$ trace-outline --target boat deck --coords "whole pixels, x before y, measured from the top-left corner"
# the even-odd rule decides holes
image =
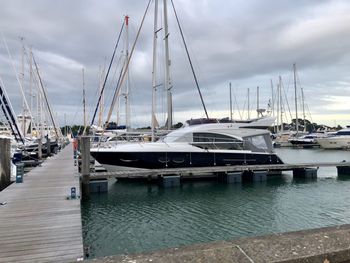
[[[14,183],[5,189],[0,194],[0,262],[72,262],[83,257],[83,248],[81,214],[80,199],[66,199],[70,193],[71,187],[76,187],[78,197],[79,195],[79,176],[77,172],[77,167],[74,166],[72,149],[68,146],[52,158],[46,160],[40,167],[36,167],[24,176],[23,183]]]

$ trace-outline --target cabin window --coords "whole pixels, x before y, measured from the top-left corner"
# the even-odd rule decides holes
[[[220,149],[235,150],[239,150],[243,149],[243,142],[240,140],[226,135],[210,133],[193,133],[193,145],[204,149]]]
[[[350,135],[350,131],[338,131],[336,135]]]

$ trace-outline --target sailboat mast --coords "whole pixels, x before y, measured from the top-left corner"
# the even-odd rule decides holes
[[[296,77],[296,65],[294,62],[293,66],[294,78],[294,85],[295,99],[295,103],[296,125],[296,133],[298,134],[299,129],[298,124],[298,116],[297,101],[297,92]]]
[[[303,88],[301,88],[302,103],[303,115],[304,128],[304,132],[306,132],[306,121],[305,108],[304,95]]]
[[[195,73],[192,62],[187,46],[182,29],[180,23],[176,10],[174,4],[173,0],[171,0],[171,2],[176,19],[181,36],[185,49],[187,56],[191,69],[194,79],[202,104],[207,120],[209,117],[204,101],[199,85],[198,80]]]
[[[29,82],[30,92],[30,110],[32,113],[33,109],[33,75],[32,54],[32,50],[30,47],[29,62],[29,66],[30,78]],[[33,121],[34,123],[33,117],[35,116],[31,115],[31,119],[30,128],[31,136],[33,133]]]
[[[282,134],[283,130],[283,110],[282,95],[282,79],[280,75],[279,77],[279,94],[280,110],[280,118],[281,126],[280,131]]]
[[[155,113],[156,105],[156,65],[157,45],[157,37],[158,11],[158,0],[155,0],[154,20],[153,43],[153,56],[152,77],[152,100],[151,129],[151,137],[152,143],[155,139],[155,133],[156,117]]]
[[[271,109],[271,116],[274,117],[275,115],[274,109],[275,105],[274,106],[275,102],[274,97],[274,92],[273,81],[272,79],[270,80],[271,84],[271,97],[272,95],[271,104],[272,102]],[[276,126],[274,126],[274,131],[276,134]]]
[[[38,126],[37,130],[38,128],[38,137],[41,139],[42,138],[41,133],[41,124],[42,126],[40,111],[40,94],[39,87],[37,87],[37,93],[36,97],[37,96],[36,100],[37,116],[36,114],[37,118]]]
[[[257,86],[257,117],[259,117],[259,86]]]
[[[98,124],[99,127],[102,127],[102,123],[103,113],[104,94],[102,94],[99,106]],[[100,72],[99,79],[99,92],[100,94],[104,92],[102,91],[103,85],[103,83],[104,69],[103,70],[101,66],[100,67],[99,74]]]
[[[84,72],[84,68],[82,68],[82,81],[83,97],[83,116],[84,128],[84,132],[86,128],[86,108],[85,93],[85,81]]]
[[[64,113],[64,134],[67,138],[67,128],[66,117],[66,113]]]
[[[53,117],[52,111],[48,101],[47,95],[43,84],[42,79],[40,75],[38,66],[35,60],[33,53],[32,52],[32,57],[35,68],[37,73],[37,77],[38,77],[41,90],[42,94],[46,104],[48,113],[55,131],[56,137],[58,139],[60,137],[61,133],[60,129],[59,131],[58,129],[54,118]],[[31,112],[29,110],[29,115],[32,116]]]
[[[26,127],[26,121],[25,114],[26,116],[25,101],[25,90],[24,93],[22,104],[22,129],[23,135],[25,138],[27,134]],[[22,45],[21,63],[21,85],[24,91],[24,56],[25,48],[23,42],[24,37],[21,37]]]
[[[130,88],[129,71],[129,67],[127,67],[126,70],[127,70],[126,81],[125,103],[125,107],[126,123],[126,129],[128,132],[130,125],[130,111],[129,92]],[[125,18],[125,30],[126,28],[125,35],[125,53],[126,51],[125,58],[125,64],[126,64],[129,58],[129,34],[128,30],[129,24],[129,16],[126,15]]]
[[[39,103],[40,117],[41,127],[40,138],[42,139],[45,135],[45,126],[43,114],[44,114],[43,111],[43,103],[42,99],[43,101],[42,95],[43,94],[39,93]]]
[[[249,87],[247,91],[248,95],[247,93],[248,99],[248,120],[250,120],[250,92]]]
[[[169,49],[168,36],[169,38],[168,25],[167,4],[167,0],[163,0],[164,18],[164,30],[165,50],[165,89],[167,93],[167,129],[170,130],[172,126],[172,104],[171,97],[172,99],[171,93],[171,89],[170,70],[170,66]]]
[[[232,103],[232,94],[231,85],[231,81],[229,84],[230,98],[230,118],[231,122],[233,118]]]

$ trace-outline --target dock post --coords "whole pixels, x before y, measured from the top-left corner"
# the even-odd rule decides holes
[[[46,142],[47,152],[47,157],[51,156],[51,150],[50,139],[47,134],[46,138]]]
[[[42,139],[40,135],[40,138],[38,140],[38,160],[42,160]]]
[[[5,188],[10,184],[11,174],[11,159],[10,146],[11,142],[10,139],[6,138],[0,138],[0,190],[4,189]]]
[[[80,138],[81,161],[81,168],[82,188],[82,194],[83,198],[89,198],[90,191],[89,187],[90,177],[90,138],[84,136]]]

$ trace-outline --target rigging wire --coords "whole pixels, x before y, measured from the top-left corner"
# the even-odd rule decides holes
[[[283,82],[281,82],[281,87],[282,85],[281,89],[283,90],[283,94],[285,98],[289,114],[290,114],[291,122],[293,118],[291,112],[288,100],[287,94],[283,84]],[[287,115],[286,110],[285,112],[285,116],[287,119]],[[285,106],[283,103],[283,106],[284,110],[285,110]]]
[[[239,114],[240,119],[242,120],[242,115],[240,110],[239,107],[237,100],[237,98],[235,94],[235,89],[233,89],[234,99],[235,105],[237,106],[237,110]]]
[[[41,91],[40,86],[37,74],[34,74],[34,70],[32,69],[30,70],[33,70],[33,83],[35,84],[38,91],[39,93],[40,91],[40,96],[43,96],[42,89]],[[30,61],[31,59],[26,50],[27,49],[24,49],[24,53],[26,56],[28,65],[30,65]],[[33,118],[32,119],[33,123],[35,124],[35,128],[39,131],[39,123],[38,125],[39,117],[34,123]],[[38,106],[37,104],[36,106]],[[33,115],[32,117],[34,117]],[[32,52],[31,53],[32,55]]]
[[[9,100],[6,92],[4,83],[0,75],[0,81],[1,85],[0,87],[1,97],[0,102],[1,100],[1,107],[7,121],[10,126],[11,130],[14,134],[16,141],[21,141],[23,145],[24,144],[25,144],[24,136],[22,134],[21,130],[18,126],[18,122],[16,116],[12,113],[14,113],[10,100]],[[16,137],[18,136],[19,138]]]
[[[208,120],[209,118],[205,104],[203,98],[198,82],[194,69],[192,63],[191,57],[190,57],[186,42],[184,38],[184,37],[181,25],[174,5],[173,0],[171,0],[172,5],[173,9],[176,19],[180,32],[183,42],[187,55],[187,57],[189,61],[192,72],[196,85],[197,89],[199,93],[203,108],[204,108],[205,114]]]
[[[23,98],[25,106],[28,111],[29,115],[32,116],[31,109],[30,109],[26,99],[22,84],[20,80],[19,81],[18,73],[15,67],[12,55],[11,54],[4,36],[2,32],[1,31],[2,40],[7,52],[11,62],[12,67],[16,77],[16,79],[18,83],[20,88],[21,94]]]
[[[120,39],[125,23],[125,20],[122,25],[121,29],[119,33],[115,47],[113,53],[106,75],[104,81],[100,94],[95,110],[93,116],[90,127],[91,126],[92,126],[94,122],[99,105],[101,101],[102,95],[104,91],[108,76],[113,62],[117,47],[118,47]]]
[[[129,56],[127,61],[125,64],[124,70],[120,81],[117,86],[115,93],[116,96],[119,96],[120,91],[122,86],[125,79],[126,74],[128,70],[127,70],[128,68],[137,42],[145,19],[147,13],[151,2],[151,0],[149,0],[144,14],[142,19],[141,24],[139,28],[134,42]],[[109,122],[109,118],[110,120],[112,110],[114,107],[115,101],[111,108],[107,117],[107,122]]]
[[[111,116],[118,96],[117,97],[118,93],[118,87],[119,87],[122,76],[124,69],[124,65],[123,65],[120,71],[119,77],[117,83],[112,99],[106,123],[108,123]],[[119,121],[118,119],[117,122]]]
[[[55,121],[53,117],[50,105],[48,101],[47,95],[45,90],[44,87],[41,76],[40,75],[38,67],[33,53],[31,53],[32,57],[37,73],[42,91],[47,107],[47,111],[48,109],[49,113],[52,123],[54,127],[54,128],[57,138],[60,138],[57,128]]]

